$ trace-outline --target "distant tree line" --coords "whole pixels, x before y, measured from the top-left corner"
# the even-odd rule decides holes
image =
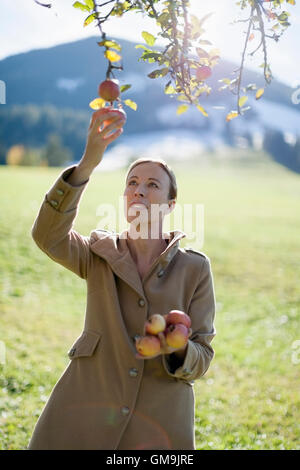
[[[295,172],[300,173],[300,135],[295,140],[295,142],[291,143],[287,142],[285,137],[283,133],[278,130],[268,129],[265,133],[264,137],[264,141],[263,145],[265,150],[270,154],[275,161],[285,166],[291,170]]]
[[[0,109],[0,164],[6,164],[8,153],[13,146],[24,146],[24,151],[20,164],[43,164],[47,161],[49,166],[63,165],[66,161],[73,160],[79,160],[85,147],[86,137],[91,113],[79,110],[67,109],[59,109],[51,105],[38,106],[34,105],[29,105],[21,106],[15,105],[10,107],[6,106]],[[21,154],[19,149],[19,159]]]
[[[37,106],[33,105],[14,106],[0,108],[0,165],[4,165],[61,166],[73,161],[79,161],[85,148],[86,138],[91,112],[79,110],[57,108],[52,105]],[[279,130],[267,129],[264,134],[263,147],[275,161],[300,174],[300,136],[292,143],[287,142],[283,133]],[[227,145],[234,147],[236,143],[236,135],[228,122],[223,129],[223,137]],[[251,147],[251,135],[249,134],[243,136],[248,142],[249,147]],[[208,120],[204,129],[209,130]]]

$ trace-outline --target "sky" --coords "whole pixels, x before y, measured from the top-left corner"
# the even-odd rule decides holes
[[[81,39],[100,34],[99,29],[92,24],[83,27],[85,13],[73,7],[74,0],[40,0],[46,3],[52,3],[52,9],[39,6],[32,0],[0,0],[0,41],[1,45],[0,60],[6,57],[31,50],[44,48]],[[232,24],[234,19],[247,17],[246,9],[242,14],[236,4],[236,0],[190,0],[191,12],[201,18],[207,13],[214,12],[203,24],[206,32],[203,37],[212,42],[213,46],[220,50],[221,58],[232,60],[239,64],[241,57],[245,27],[244,23]],[[284,9],[291,13],[290,21],[291,25],[276,44],[274,40],[269,39],[267,43],[269,61],[273,75],[277,79],[293,87],[300,86],[300,71],[298,50],[300,45],[300,0],[296,0],[295,6],[284,3]],[[108,37],[128,39],[137,43],[144,43],[140,33],[145,30],[153,33],[157,31],[155,22],[133,11],[122,18],[110,18],[104,29]],[[245,65],[258,71],[257,66],[263,62],[262,50],[252,58],[248,57]],[[259,37],[258,33],[249,48],[249,52],[255,49]]]

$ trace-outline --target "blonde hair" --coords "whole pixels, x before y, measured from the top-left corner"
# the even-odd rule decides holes
[[[164,169],[168,175],[170,180],[170,185],[169,190],[168,199],[177,199],[177,184],[175,175],[173,171],[169,165],[162,159],[154,158],[148,158],[142,157],[132,162],[129,167],[127,171],[126,178],[126,182],[128,177],[128,176],[132,169],[138,165],[144,163],[157,163],[160,167]]]

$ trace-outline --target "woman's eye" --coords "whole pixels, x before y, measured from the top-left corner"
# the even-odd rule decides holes
[[[156,186],[154,187],[159,187],[155,184],[157,183],[151,182],[150,185],[152,184]]]
[[[131,181],[130,183],[129,181],[129,185],[132,185],[130,184],[135,183],[135,181]]]

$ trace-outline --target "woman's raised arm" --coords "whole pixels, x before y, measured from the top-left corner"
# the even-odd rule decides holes
[[[63,171],[45,196],[36,219],[31,230],[32,237],[39,248],[55,261],[72,271],[83,279],[87,278],[91,260],[91,254],[89,248],[89,237],[83,236],[72,229],[78,210],[80,199],[89,181],[90,176],[94,169],[101,161],[107,145],[118,137],[122,132],[121,126],[126,122],[115,113],[107,111],[105,114],[93,113],[89,128],[87,142],[84,154],[78,165],[69,167]],[[100,127],[104,120],[109,123],[100,131]],[[108,135],[110,131],[116,131],[112,134]]]

